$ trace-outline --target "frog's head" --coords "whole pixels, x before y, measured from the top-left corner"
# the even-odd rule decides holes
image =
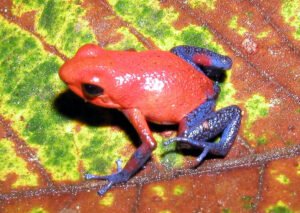
[[[117,108],[120,106],[113,102],[110,97],[106,92],[107,87],[111,84],[109,74],[105,65],[106,62],[103,49],[96,45],[91,44],[87,44],[80,48],[74,57],[65,62],[65,64],[60,68],[59,73],[60,78],[64,81],[73,92],[85,100],[92,103],[96,105],[113,108]]]

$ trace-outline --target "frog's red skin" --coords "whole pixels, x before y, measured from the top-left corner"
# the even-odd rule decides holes
[[[219,91],[218,86],[205,75],[197,64],[211,68],[225,70],[231,67],[231,59],[202,48],[183,46],[175,47],[169,52],[153,50],[143,52],[125,51],[109,51],[92,44],[88,44],[79,49],[75,56],[64,64],[59,71],[60,78],[68,85],[71,90],[84,99],[95,105],[121,110],[132,124],[138,133],[142,142],[141,146],[134,153],[123,169],[118,168],[118,173],[106,176],[96,176],[87,174],[85,179],[102,179],[110,181],[98,193],[102,195],[115,183],[127,181],[134,173],[143,166],[157,145],[147,124],[147,120],[162,124],[168,124],[179,123],[179,136],[166,142],[181,141],[203,149],[203,151],[197,161],[201,162],[208,152],[221,155],[226,155],[236,136],[240,123],[240,108],[233,106],[214,112],[215,99]],[[97,96],[92,98],[83,91],[84,84],[95,85],[104,90]],[[207,142],[207,140],[216,136],[223,131],[219,144]]]
[[[121,110],[138,109],[145,118],[150,121],[162,124],[170,124],[179,122],[191,111],[206,101],[207,97],[212,97],[215,93],[213,87],[214,83],[206,76],[200,72],[195,72],[194,68],[184,60],[169,52],[156,50],[152,50],[143,52],[125,51],[112,51],[104,50],[97,46],[93,45],[84,45],[78,52],[73,59],[66,62],[61,69],[60,76],[69,86],[73,90],[81,97],[86,99],[85,95],[82,93],[81,84],[86,83],[96,84],[104,88],[104,94],[100,97],[89,101],[94,104],[103,107],[116,108]]]

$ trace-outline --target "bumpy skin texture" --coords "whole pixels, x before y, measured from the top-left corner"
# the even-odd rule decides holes
[[[179,123],[179,131],[178,136],[167,141],[166,145],[176,141],[190,144],[204,150],[196,161],[200,163],[209,152],[218,155],[226,155],[230,148],[237,134],[241,118],[241,110],[236,106],[230,106],[215,112],[215,101],[219,92],[219,87],[203,73],[201,67],[206,67],[210,69],[219,71],[230,69],[232,63],[230,58],[218,54],[202,48],[187,46],[180,46],[173,48],[170,52],[151,50],[142,52],[124,51],[109,51],[92,44],[87,44],[79,49],[75,56],[64,64],[59,71],[60,78],[67,84],[72,91],[84,99],[96,105],[103,107],[115,108],[121,110],[135,128],[139,135],[142,143],[132,156],[123,169],[119,168],[116,174],[105,176],[86,175],[86,179],[101,179],[108,180],[108,184],[98,191],[100,195],[104,194],[113,184],[126,181],[140,169],[149,158],[152,152],[156,147],[156,143],[148,126],[147,121],[155,122],[161,124],[170,124]],[[206,141],[222,133],[219,143],[213,143]]]

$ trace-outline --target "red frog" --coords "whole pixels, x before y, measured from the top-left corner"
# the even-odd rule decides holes
[[[167,141],[165,145],[176,141],[186,143],[203,150],[197,159],[198,164],[210,153],[217,155],[225,156],[228,152],[237,135],[241,119],[241,110],[236,106],[230,106],[215,112],[215,102],[220,90],[217,84],[206,75],[203,70],[223,71],[231,68],[232,62],[230,58],[199,47],[187,46],[177,46],[170,51],[150,50],[141,52],[129,51],[117,51],[105,50],[94,44],[87,44],[80,48],[74,57],[66,62],[59,71],[60,78],[64,81],[73,92],[87,101],[98,106],[117,109],[123,112],[137,131],[142,143],[132,156],[123,169],[118,166],[118,173],[106,176],[99,176],[86,174],[86,179],[96,179],[105,180],[109,182],[99,190],[98,194],[103,195],[113,184],[126,181],[132,176],[144,165],[157,145],[148,126],[147,121],[163,124],[179,124],[178,136]],[[215,138],[220,133],[221,137],[217,144],[207,140]]]

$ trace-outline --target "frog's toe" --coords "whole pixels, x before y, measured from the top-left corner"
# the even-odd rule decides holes
[[[177,137],[173,138],[172,138],[168,140],[163,143],[164,145],[165,146],[171,145],[169,144],[176,142],[177,140],[178,142]]]
[[[115,162],[116,162],[117,168],[117,172],[121,172],[122,170],[122,161],[119,157]]]
[[[106,180],[109,182],[101,188],[98,192],[99,195],[102,195],[106,193],[113,185],[117,183],[129,181],[128,180],[130,176],[125,170],[124,170],[121,171],[110,175],[104,176],[100,176],[89,174],[85,174],[85,179],[90,180]]]
[[[98,195],[104,195],[112,186],[116,181],[114,177],[119,173],[115,173],[117,174],[114,174],[106,176],[100,176],[89,174],[85,174],[85,179],[88,180],[108,180],[108,183],[101,187],[99,191],[98,189]]]
[[[164,142],[164,146],[167,146],[171,144],[171,143],[178,142],[184,142],[189,143],[190,141],[190,139],[183,137],[175,137],[173,138],[172,138]]]
[[[111,181],[110,181],[102,187],[100,188],[102,189],[98,190],[97,194],[100,196],[104,195],[111,187],[114,183]]]
[[[202,152],[197,158],[196,160],[198,165],[199,164],[204,160],[204,159],[207,155],[209,153],[210,149],[209,147],[205,147]]]
[[[107,176],[99,176],[91,174],[85,174],[84,177],[86,180],[106,180],[107,178]]]
[[[183,137],[174,137],[165,142],[164,143],[165,146],[170,144],[174,142],[182,142],[179,144],[188,144],[195,147],[202,149],[202,153],[197,157],[195,167],[197,167],[204,159],[207,155],[207,154],[211,152],[212,153],[217,152],[214,150],[218,150],[219,145],[206,141],[201,141],[195,140],[191,138]]]
[[[198,141],[191,138],[183,137],[175,137],[170,139],[165,142],[164,143],[165,147],[166,146],[172,143],[177,142],[181,142],[189,144],[195,147],[204,148],[205,148],[205,144],[208,142],[202,141]]]

